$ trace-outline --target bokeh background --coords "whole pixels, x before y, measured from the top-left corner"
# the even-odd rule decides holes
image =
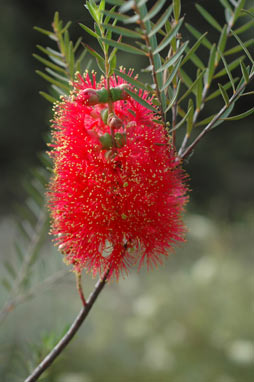
[[[44,380],[50,382],[145,381],[158,382],[249,382],[254,380],[254,307],[253,303],[254,283],[253,273],[254,183],[254,121],[253,116],[246,119],[221,125],[207,136],[196,149],[193,156],[184,165],[190,176],[191,199],[187,209],[186,221],[189,231],[186,244],[177,250],[169,259],[163,268],[149,273],[133,271],[126,280],[110,284],[105,290],[91,313],[90,317],[73,342],[48,373]],[[30,180],[30,170],[40,165],[39,154],[46,149],[45,141],[51,116],[50,104],[39,96],[38,90],[47,90],[47,84],[35,74],[35,70],[42,67],[32,56],[36,49],[36,44],[48,45],[47,37],[33,30],[34,25],[49,29],[55,11],[59,10],[63,21],[73,20],[71,29],[73,41],[82,34],[84,41],[93,44],[78,26],[79,22],[91,24],[82,1],[54,0],[12,0],[0,1],[0,119],[1,123],[0,160],[1,181],[0,186],[0,230],[1,260],[11,259],[16,262],[12,244],[16,235],[15,221],[16,205],[24,203],[27,195],[22,184]],[[0,380],[4,382],[15,382],[22,381],[32,366],[72,321],[81,306],[75,289],[74,276],[68,273],[57,285],[18,306],[0,326]],[[60,256],[47,239],[41,253],[40,258],[33,272],[35,286],[43,277],[65,268]],[[195,10],[194,2],[183,0],[182,5],[187,21],[204,31],[208,29],[210,39],[216,38]],[[224,13],[219,0],[202,0],[202,4],[223,24]],[[236,115],[254,106],[254,96],[241,98],[235,109]],[[118,63],[138,70],[142,64],[129,56],[121,56]],[[7,292],[1,287],[0,300],[1,305],[8,297]],[[85,290],[90,291],[94,281],[85,279]],[[210,114],[216,107],[216,101],[208,106]],[[246,40],[254,36],[253,30]],[[246,7],[251,5],[251,0],[246,2]],[[2,266],[0,277],[5,272]]]

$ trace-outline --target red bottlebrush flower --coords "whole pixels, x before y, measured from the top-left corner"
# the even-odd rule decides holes
[[[148,267],[162,262],[163,257],[168,255],[174,243],[183,241],[184,229],[181,216],[186,199],[185,175],[175,160],[175,152],[161,124],[157,123],[158,118],[155,114],[124,94],[124,98],[114,102],[114,112],[116,119],[122,121],[122,126],[115,131],[115,140],[112,144],[112,127],[107,124],[109,120],[102,117],[106,104],[94,104],[87,102],[87,95],[91,94],[94,100],[95,93],[85,89],[100,89],[106,85],[104,80],[97,85],[94,74],[91,79],[88,74],[83,79],[80,75],[74,86],[74,91],[70,98],[63,98],[56,108],[53,124],[53,149],[50,154],[54,161],[54,174],[49,189],[49,204],[52,216],[52,232],[56,237],[57,245],[66,257],[67,262],[74,265],[75,270],[80,271],[84,268],[94,273],[102,272],[110,267],[109,277],[114,274],[118,278],[120,273],[127,273],[129,267],[138,262],[140,267],[145,261]],[[118,87],[125,82],[121,79],[111,78],[111,87]],[[147,102],[152,102],[144,95]]]

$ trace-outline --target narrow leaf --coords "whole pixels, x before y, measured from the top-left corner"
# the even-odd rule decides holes
[[[237,53],[241,51],[242,49],[241,45],[237,45],[232,48],[226,51],[225,50],[224,56],[225,56]],[[247,41],[244,44],[245,48],[246,48],[254,43],[254,39],[251,39]]]
[[[240,56],[240,57],[233,61],[228,65],[229,70],[231,71],[235,69],[240,63],[243,60],[244,56]],[[213,78],[215,79],[223,76],[227,73],[227,72],[225,68],[219,71],[219,72],[215,74]]]
[[[226,105],[228,106],[229,104],[229,98],[227,93],[224,87],[219,83],[218,82],[219,89]]]
[[[211,100],[219,96],[220,95],[220,91],[219,89],[215,91],[208,96],[205,100],[206,102]],[[231,83],[230,81],[228,82],[222,86],[225,88],[223,89],[228,90],[230,87],[231,89]],[[234,85],[239,79],[239,77],[235,77],[237,78],[234,78]]]
[[[240,64],[242,73],[246,84],[249,82],[249,73],[243,61],[241,61]]]
[[[131,77],[125,73],[119,70],[115,70],[115,71],[118,76],[122,78],[129,83],[138,89],[147,90],[147,87],[143,83],[132,77]]]
[[[226,110],[222,115],[218,121],[211,127],[212,129],[218,126],[223,123],[224,119],[225,118],[229,117],[227,116],[230,115],[234,107],[235,103],[232,103]]]
[[[43,91],[41,91],[38,93],[48,101],[51,103],[55,103],[57,100],[57,99],[47,93]]]
[[[182,24],[184,19],[182,19],[184,18],[180,19],[177,25],[173,28],[172,29],[169,34],[165,36],[165,37],[158,46],[156,50],[153,52],[154,54],[158,53],[166,47],[172,40],[175,37],[179,30]]]
[[[63,68],[56,65],[51,62],[50,61],[43,58],[36,54],[33,54],[33,57],[45,65],[59,72],[66,74],[66,72]]]
[[[111,17],[115,20],[118,20],[123,22],[127,20],[128,19],[130,18],[127,15],[123,15],[123,14],[111,11],[112,10],[108,11],[104,10],[103,13],[105,15],[109,17]],[[107,1],[108,3],[108,0]]]
[[[201,6],[199,4],[195,4],[195,5],[197,9],[200,13],[205,19],[211,25],[220,32],[222,31],[222,29],[220,25],[214,17],[207,11]]]
[[[146,53],[142,50],[128,44],[124,43],[120,42],[122,43],[113,40],[109,40],[104,38],[101,40],[103,41],[107,44],[111,46],[115,47],[128,53],[143,55],[146,55]]]
[[[148,35],[149,38],[153,36],[155,34],[163,27],[165,23],[169,18],[172,12],[172,5],[170,5],[159,19],[154,25],[151,31]]]
[[[53,84],[64,90],[65,92],[69,92],[69,87],[63,84],[63,83],[56,80],[42,72],[38,70],[35,72],[44,79],[52,84]]]
[[[128,0],[126,1],[125,1],[123,5],[120,7],[119,11],[123,13],[127,12],[128,11],[134,7],[135,5],[135,0]]]
[[[192,35],[198,40],[198,39],[203,36],[202,35],[196,28],[191,25],[187,23],[185,23],[186,28],[187,28]],[[202,45],[203,45],[208,49],[210,50],[212,48],[212,44],[210,42],[207,38],[203,38],[202,41]]]
[[[103,24],[103,26],[107,29],[111,30],[114,33],[122,35],[127,37],[136,38],[142,38],[142,34],[140,33],[127,28],[116,26],[115,26],[108,24]]]
[[[189,60],[191,56],[198,48],[207,34],[207,32],[205,32],[192,47],[188,50],[187,49],[187,53],[182,62],[182,66],[183,65]]]
[[[180,56],[178,61],[176,65],[174,65],[174,67],[168,78],[163,86],[161,90],[162,92],[170,85],[176,74],[181,64],[182,56]]]
[[[245,112],[235,116],[224,118],[222,119],[228,121],[233,121],[240,120],[247,117],[252,114],[254,113],[254,107],[249,110]]]
[[[152,111],[156,113],[158,113],[158,110],[151,105],[137,94],[138,93],[133,92],[128,89],[125,89],[126,92],[135,100],[143,106]]]
[[[203,75],[204,71],[202,71],[202,73],[201,71],[196,79],[188,89],[181,97],[178,101],[179,104],[191,93],[199,81],[200,79]]]
[[[248,58],[249,58],[252,63],[253,65],[254,63],[254,61],[248,50],[245,46],[241,39],[239,38],[235,32],[231,29],[231,31],[233,35],[239,43],[246,54]]]
[[[206,86],[210,86],[213,76],[215,69],[215,65],[216,51],[216,47],[215,43],[212,47],[209,58],[209,61],[207,71],[205,77],[205,82]]]
[[[188,111],[189,111],[187,119],[187,124],[186,129],[187,137],[189,137],[191,133],[193,127],[193,123],[194,107],[193,102],[191,98],[190,97],[188,104]]]
[[[231,72],[223,55],[221,52],[219,52],[223,62],[225,68],[228,76],[231,83],[232,88],[235,93],[235,88]]]
[[[149,20],[150,20],[157,15],[164,5],[166,1],[167,0],[158,0],[152,7],[145,17],[144,17],[143,21],[145,22]]]
[[[176,101],[180,90],[181,85],[181,81],[179,81],[177,85],[177,87],[173,97],[171,101],[168,106],[167,105],[166,112],[168,112],[170,110]]]
[[[100,37],[91,29],[85,25],[81,23],[79,23],[80,27],[83,29],[89,34],[93,37],[97,39]]]
[[[173,66],[175,63],[183,53],[186,48],[188,44],[188,41],[184,43],[177,52],[164,63],[156,72],[158,73],[163,71],[167,69],[169,68],[167,67]]]
[[[251,20],[247,23],[245,23],[240,27],[235,30],[235,33],[238,35],[245,32],[246,31],[252,27],[253,27],[254,24],[254,20]]]
[[[54,33],[52,31],[48,31],[48,30],[35,26],[33,28],[37,31],[48,36],[52,36],[53,35],[54,37]]]

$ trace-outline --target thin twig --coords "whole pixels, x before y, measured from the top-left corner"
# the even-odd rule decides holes
[[[53,362],[61,353],[65,348],[74,336],[81,326],[95,302],[100,293],[105,286],[110,269],[108,269],[104,274],[102,278],[98,280],[93,291],[90,295],[85,306],[83,306],[80,312],[67,332],[58,343],[52,350],[44,359],[34,370],[30,375],[24,382],[33,382],[37,381],[40,376]]]

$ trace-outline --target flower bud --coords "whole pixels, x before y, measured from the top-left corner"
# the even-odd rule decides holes
[[[123,124],[121,119],[114,114],[112,112],[108,117],[107,123],[108,125],[111,129],[117,129],[121,128]]]
[[[89,88],[81,91],[78,95],[76,100],[81,103],[85,105],[90,106],[97,104],[98,104],[99,98],[95,89],[91,89]]]

